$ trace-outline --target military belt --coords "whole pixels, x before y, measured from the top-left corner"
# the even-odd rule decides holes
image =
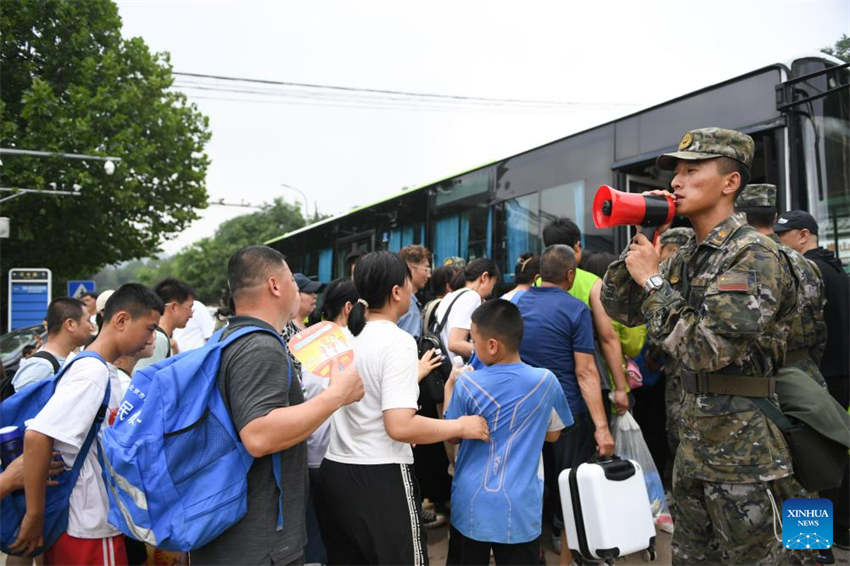
[[[803,362],[811,360],[808,350],[804,348],[786,352],[785,361],[786,364]]]
[[[746,397],[769,397],[773,395],[775,390],[775,378],[757,377],[742,375],[728,375],[699,373],[690,371],[684,371],[682,380],[685,391],[692,394],[707,394],[730,395]]]

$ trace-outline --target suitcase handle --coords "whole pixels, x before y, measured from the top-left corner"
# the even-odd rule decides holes
[[[631,461],[622,459],[616,455],[600,457],[596,451],[589,461],[589,463],[594,463],[602,465],[603,471],[606,478],[612,481],[622,481],[631,477],[635,474],[635,467]]]

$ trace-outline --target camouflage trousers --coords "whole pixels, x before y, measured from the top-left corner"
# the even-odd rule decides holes
[[[675,457],[679,442],[679,430],[681,419],[683,395],[683,386],[680,378],[669,373],[665,373],[665,396],[666,418],[667,440],[671,456]]]
[[[782,499],[775,494],[775,485],[783,480],[745,484],[717,483],[684,477],[675,470],[679,467],[674,465],[673,496],[674,502],[673,513],[675,528],[672,544],[673,564],[747,564],[770,565],[791,563],[789,554],[784,551],[774,535],[774,513],[767,490],[773,490],[776,503],[781,509]],[[777,517],[777,530],[781,529],[781,517]]]

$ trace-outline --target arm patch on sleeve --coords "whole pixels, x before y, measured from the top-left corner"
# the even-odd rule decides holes
[[[755,282],[755,273],[748,271],[730,271],[720,275],[717,281],[717,289],[722,292],[739,291],[745,292],[751,289]]]

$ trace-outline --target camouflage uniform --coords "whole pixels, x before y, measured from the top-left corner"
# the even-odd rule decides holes
[[[825,297],[823,280],[818,266],[796,251],[784,245],[775,233],[771,233],[768,237],[778,244],[788,263],[794,276],[797,289],[797,309],[789,320],[789,332],[786,357],[786,365],[793,365],[812,377],[822,386],[827,387],[819,367],[826,346],[827,330],[824,318]],[[776,186],[768,184],[751,184],[744,188],[739,195],[736,202],[736,209],[746,212],[761,209],[776,210]]]
[[[664,372],[667,439],[671,455],[675,455],[678,445],[679,423],[681,419],[681,405],[683,398],[683,390],[681,380],[678,376],[668,371]],[[681,247],[687,244],[690,239],[694,237],[694,232],[692,228],[684,227],[669,228],[660,236],[659,240],[662,247],[669,244],[674,244]],[[663,359],[664,355],[660,344],[650,340],[650,354],[655,359]]]
[[[632,280],[625,266],[625,253],[609,268],[603,281],[602,302],[611,317],[629,326],[646,321],[649,335],[660,343],[668,358],[667,374],[683,376],[687,373],[729,375],[739,385],[773,376],[784,362],[788,316],[796,306],[792,274],[777,245],[732,215],[714,227],[700,244],[694,238],[659,266],[665,280],[660,288],[649,294]],[[745,396],[683,393],[679,449],[674,464],[673,494],[677,516],[673,544],[673,563],[714,562],[774,564],[786,559],[772,533],[771,483],[792,474],[790,454],[780,430]],[[677,159],[698,160],[727,156],[750,165],[754,144],[748,136],[729,130],[709,128],[686,132],[678,151],[658,158],[660,167],[675,167]]]

